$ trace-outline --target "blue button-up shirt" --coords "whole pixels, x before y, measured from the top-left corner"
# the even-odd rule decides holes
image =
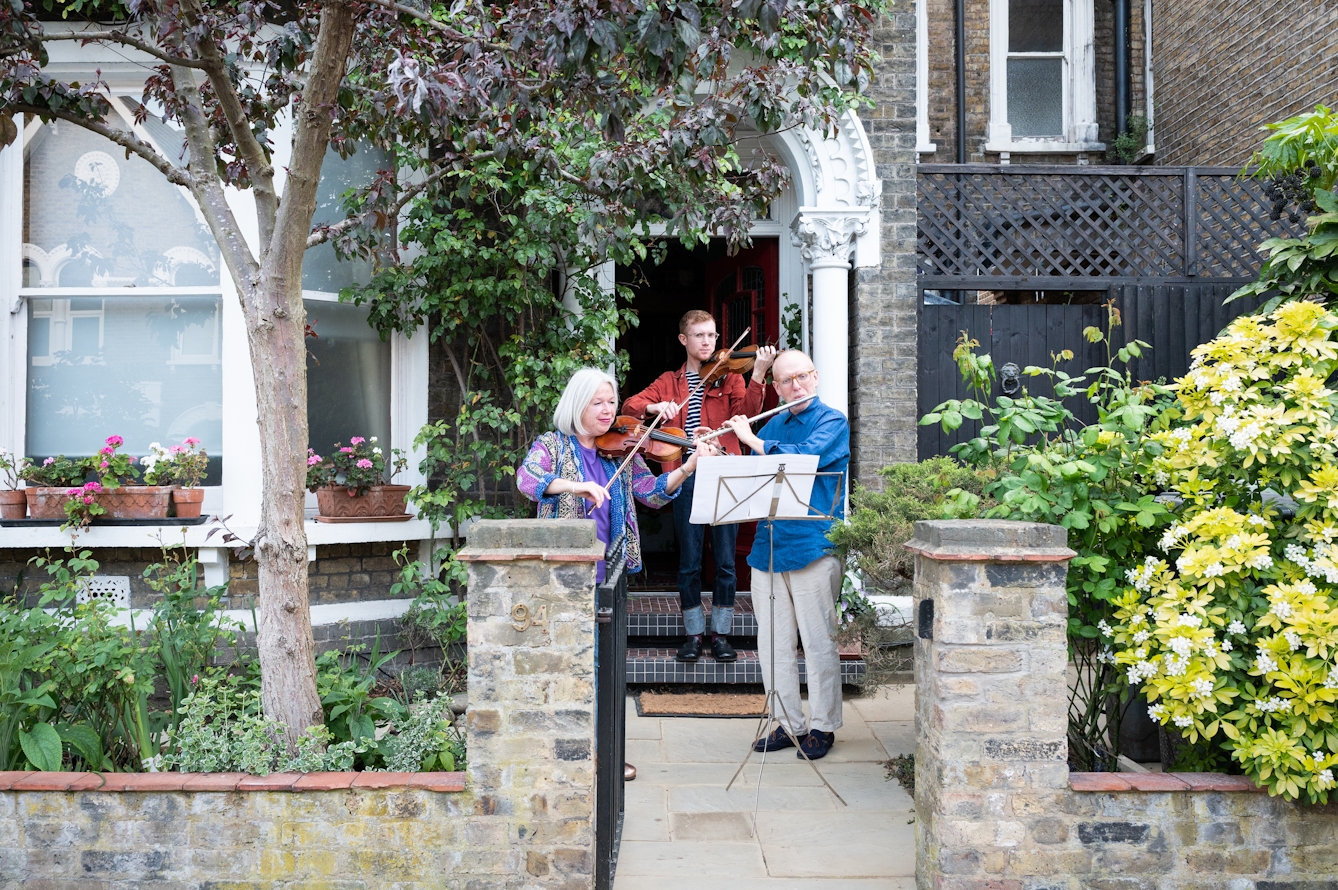
[[[801,413],[782,412],[771,419],[758,434],[766,454],[819,454],[818,472],[841,472],[841,477],[816,477],[810,498],[811,515],[826,513],[835,501],[834,516],[844,518],[844,487],[849,461],[849,426],[846,415],[814,398]],[[770,565],[770,521],[759,522],[748,563],[754,570],[782,572],[800,570],[831,550],[826,535],[833,522],[822,520],[779,520],[774,523],[775,563]]]

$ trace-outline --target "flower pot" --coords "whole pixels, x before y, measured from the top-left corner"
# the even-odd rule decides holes
[[[24,519],[27,511],[27,496],[23,490],[0,490],[0,518],[9,519]]]
[[[107,518],[130,519],[144,519],[167,518],[172,489],[168,486],[146,486],[124,485],[112,490],[105,490],[97,495],[97,502],[107,510]]]
[[[406,499],[411,487],[403,485],[383,485],[372,487],[360,495],[356,490],[335,486],[324,487],[316,491],[320,514],[326,517],[349,518],[365,518],[391,516],[401,516],[406,514]]]
[[[23,492],[26,498],[29,518],[34,519],[65,519],[64,505],[68,499],[67,487],[54,487],[39,486],[25,488]]]
[[[201,510],[204,492],[202,488],[171,488],[171,499],[175,509],[176,518],[198,518],[201,514]]]

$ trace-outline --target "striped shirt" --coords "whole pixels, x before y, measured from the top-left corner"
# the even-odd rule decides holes
[[[684,430],[690,438],[694,435],[694,432],[700,424],[702,400],[702,392],[699,387],[700,375],[685,369],[685,376],[691,395],[688,402],[685,418]],[[694,449],[687,449],[687,453],[693,453]]]

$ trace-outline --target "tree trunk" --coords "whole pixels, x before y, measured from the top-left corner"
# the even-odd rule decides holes
[[[287,181],[268,249],[262,255],[259,282],[246,318],[256,390],[261,449],[263,488],[261,518],[254,545],[259,566],[260,606],[258,645],[262,679],[262,703],[265,715],[287,723],[290,750],[306,728],[323,724],[323,712],[317,689],[309,606],[307,547],[304,523],[304,499],[308,442],[305,327],[305,313],[302,301],[302,261],[316,204],[317,185],[331,129],[332,113],[352,39],[355,22],[349,4],[337,1],[325,4],[310,76],[300,102],[294,109],[294,145]]]

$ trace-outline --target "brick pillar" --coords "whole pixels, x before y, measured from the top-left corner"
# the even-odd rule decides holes
[[[1033,872],[1016,859],[1032,847],[1037,814],[1067,792],[1066,571],[1074,552],[1067,548],[1065,529],[1053,525],[984,520],[918,522],[908,549],[916,553],[915,610],[917,885],[920,890],[1022,890],[1022,883],[989,876]]]
[[[592,521],[514,520],[475,522],[459,558],[468,563],[468,777],[475,804],[463,838],[462,871],[475,873],[489,887],[592,887],[594,867],[595,736],[595,563],[605,555]],[[497,881],[486,881],[479,872],[496,873]]]

